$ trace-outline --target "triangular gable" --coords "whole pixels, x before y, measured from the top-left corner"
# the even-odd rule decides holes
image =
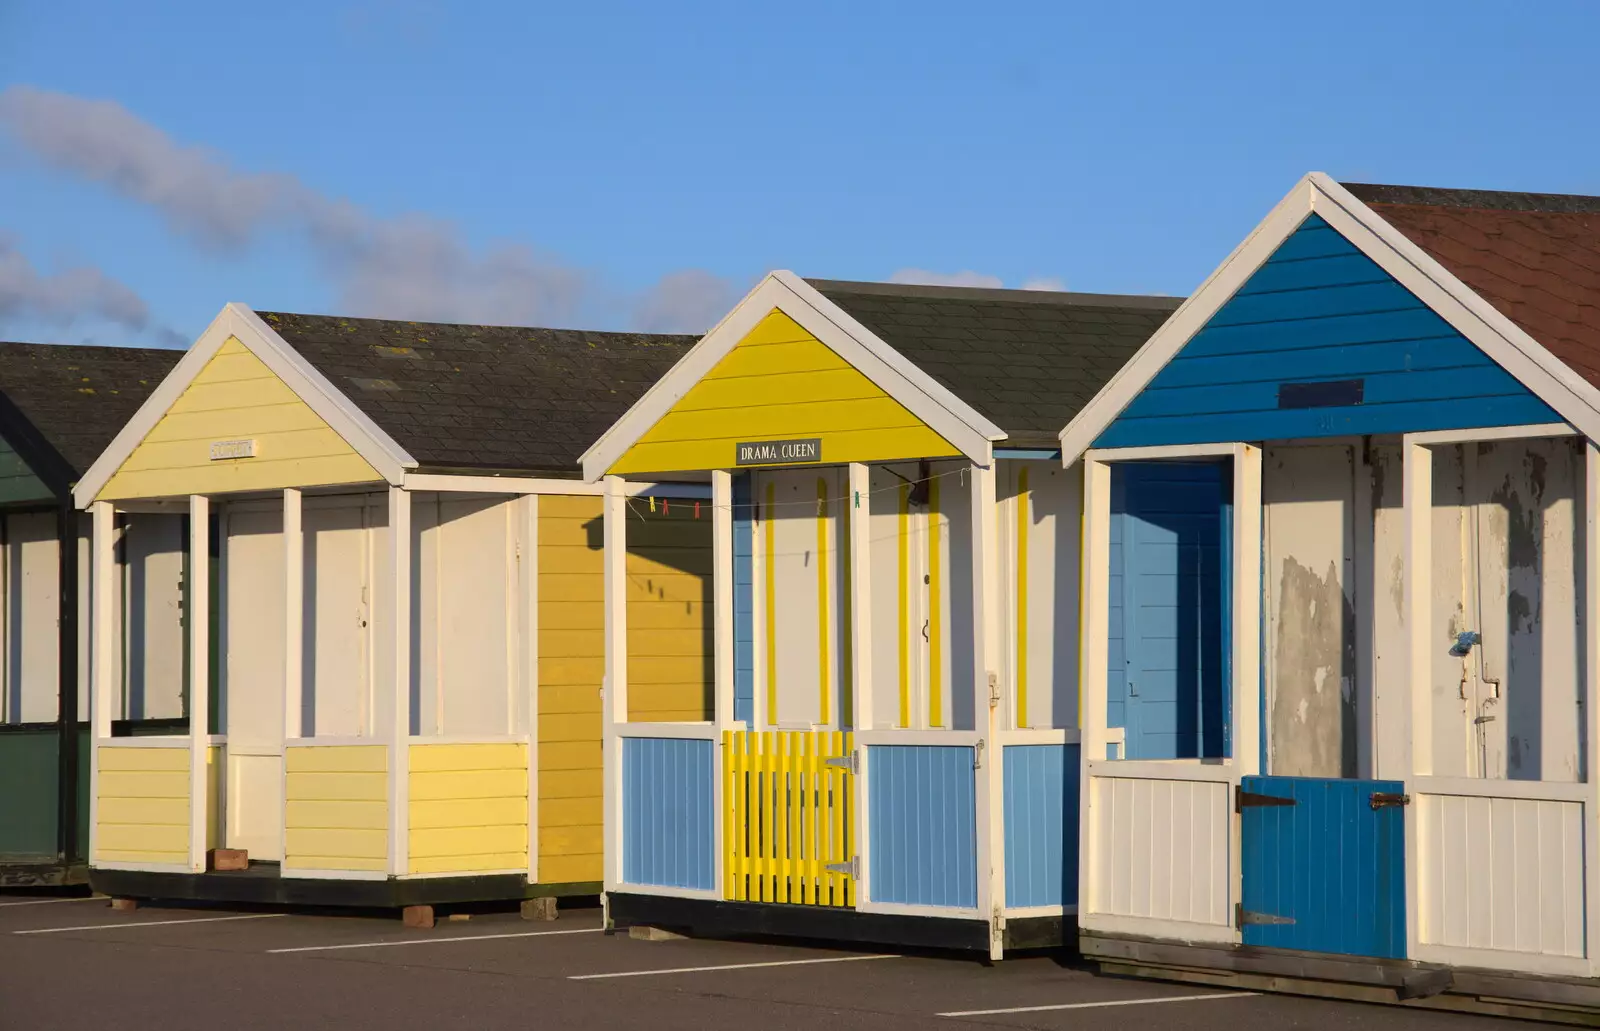
[[[1005,434],[811,287],[787,272],[770,276],[697,345],[583,456],[584,473],[591,480],[610,474],[686,472],[734,467],[738,443],[803,439],[820,441],[820,461],[827,464],[965,455],[984,465],[992,460],[992,442]]]
[[[96,500],[123,500],[383,481],[397,484],[416,462],[246,307],[229,305],[90,469],[74,493],[80,507]]]
[[[1325,175],[1308,176],[1062,433],[1064,461],[1071,463],[1087,447],[1114,448],[1442,430],[1568,422],[1591,435],[1600,427],[1600,394]]]

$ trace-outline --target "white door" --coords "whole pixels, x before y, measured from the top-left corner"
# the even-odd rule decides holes
[[[370,624],[371,618],[370,535],[366,525],[366,509],[359,499],[345,505],[306,507],[303,516],[305,561],[303,723],[307,736],[342,737],[363,735],[370,724]]]
[[[917,728],[927,726],[927,679],[933,634],[929,600],[931,581],[923,493],[915,488],[919,475],[917,462],[875,466],[869,470],[870,502],[869,544],[873,638],[874,726]]]
[[[224,678],[227,747],[226,790],[226,847],[247,850],[252,859],[282,860],[284,713],[284,595],[283,544],[280,511],[231,511],[225,514],[225,618],[221,629],[226,652]]]
[[[839,725],[845,669],[841,580],[844,572],[840,527],[844,501],[840,471],[835,468],[772,471],[758,475],[755,485],[761,520],[764,596],[757,605],[766,612],[768,659],[764,675],[777,706],[767,712],[768,724],[797,728]]]

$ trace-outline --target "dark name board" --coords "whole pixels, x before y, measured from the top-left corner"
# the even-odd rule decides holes
[[[811,463],[821,462],[821,438],[806,438],[800,439],[748,442],[736,443],[736,466]]]

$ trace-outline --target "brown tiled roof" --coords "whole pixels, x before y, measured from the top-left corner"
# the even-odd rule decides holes
[[[1006,432],[1005,446],[1056,448],[1060,431],[1177,308],[1183,298],[811,280],[807,281],[919,368]]]
[[[1600,386],[1600,197],[1351,184],[1345,187],[1590,383]]]
[[[258,312],[275,331],[419,462],[422,469],[530,472],[560,476],[578,476],[580,455],[696,342],[697,337],[413,322],[267,312]]]
[[[182,350],[0,342],[0,393],[65,463],[72,478],[82,474],[91,465],[183,355]]]

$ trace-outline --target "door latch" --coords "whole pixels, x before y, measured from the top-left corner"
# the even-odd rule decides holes
[[[1369,803],[1372,810],[1391,807],[1402,807],[1410,804],[1410,798],[1408,794],[1396,793],[1374,792],[1370,797]]]

